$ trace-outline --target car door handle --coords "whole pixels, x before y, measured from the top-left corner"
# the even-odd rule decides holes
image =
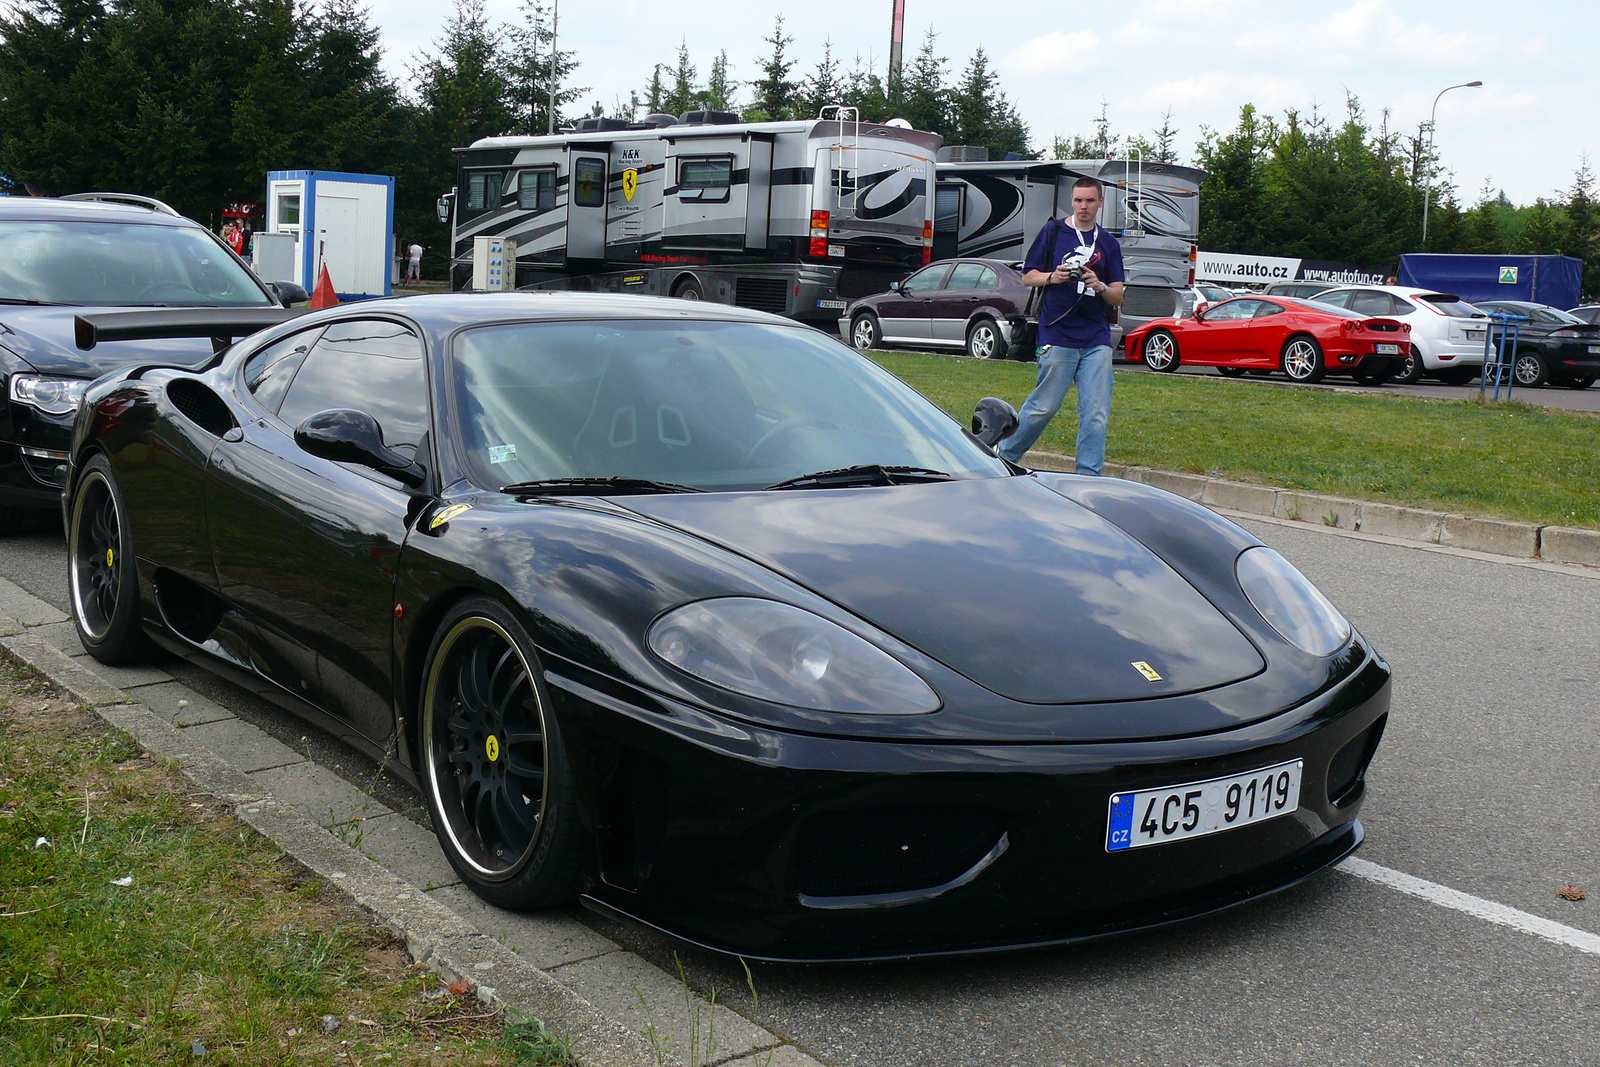
[[[930,298],[926,298],[921,302],[927,305],[931,305],[934,301]]]
[[[975,304],[980,302],[980,298],[976,296],[970,296],[968,299],[969,303]]]

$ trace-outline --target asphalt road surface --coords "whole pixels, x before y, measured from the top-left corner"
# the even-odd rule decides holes
[[[1600,756],[1600,718],[1595,715],[1600,662],[1600,573],[1489,559],[1263,520],[1242,519],[1243,524],[1302,568],[1388,657],[1397,677],[1389,727],[1367,781],[1365,862],[1426,881],[1418,897],[1338,869],[1275,897],[1175,929],[1072,948],[949,962],[863,967],[753,967],[754,1004],[741,966],[593,916],[588,922],[669,969],[680,959],[690,979],[830,1064],[920,1067],[931,1064],[1112,1065],[1417,1064],[1600,1065]],[[278,735],[353,779],[367,765],[342,746],[233,687],[174,664],[182,679]],[[0,544],[0,574],[66,609],[61,534],[42,529]],[[1532,916],[1557,923],[1553,941],[1524,931]],[[1568,882],[1587,888],[1590,899],[1572,904],[1555,895]]]

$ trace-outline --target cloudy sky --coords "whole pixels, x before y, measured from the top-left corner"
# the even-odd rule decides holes
[[[1118,4],[999,4],[952,0],[906,0],[908,62],[930,26],[953,75],[980,44],[997,64],[1004,88],[1029,125],[1035,145],[1048,146],[1054,134],[1088,134],[1104,100],[1116,131],[1149,133],[1170,108],[1186,157],[1204,127],[1230,128],[1243,102],[1275,115],[1316,105],[1341,116],[1347,92],[1356,95],[1374,122],[1386,107],[1394,127],[1410,130],[1427,118],[1437,92],[1453,84],[1481,79],[1485,86],[1451,91],[1438,103],[1437,148],[1469,204],[1487,179],[1520,204],[1568,187],[1584,154],[1600,169],[1600,4],[1593,0],[1552,0],[1514,5],[1501,0],[1126,0]],[[717,51],[727,49],[736,79],[752,80],[775,14],[783,13],[801,73],[811,70],[828,39],[846,64],[856,55],[884,70],[893,0],[751,0],[690,4],[675,0],[563,0],[560,11],[561,48],[578,52],[577,82],[608,108],[646,82],[654,62],[671,63],[683,38],[703,77]],[[449,8],[410,0],[369,0],[374,20],[384,31],[389,68],[404,78],[416,53],[436,38]],[[515,19],[519,0],[488,0],[492,16]]]

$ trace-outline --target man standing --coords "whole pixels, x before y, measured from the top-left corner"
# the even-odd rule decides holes
[[[1069,389],[1076,385],[1079,420],[1075,457],[1077,474],[1099,475],[1103,468],[1112,389],[1112,363],[1108,309],[1122,304],[1125,278],[1120,244],[1095,221],[1104,199],[1099,181],[1083,176],[1073,185],[1071,222],[1051,218],[1039,232],[1026,258],[1024,280],[1027,285],[1044,287],[1038,319],[1039,367],[1036,385],[1018,413],[1019,427],[997,447],[1003,457],[1018,464],[1060,408]]]
[[[412,243],[408,248],[408,262],[407,281],[420,281],[420,264],[424,249],[419,243]]]

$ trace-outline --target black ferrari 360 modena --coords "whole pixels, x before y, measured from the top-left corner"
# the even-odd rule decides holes
[[[83,644],[108,663],[137,659],[153,642],[228,674],[271,682],[282,702],[412,777],[426,798],[445,855],[486,901],[524,910],[576,900],[716,950],[781,961],[898,958],[1055,943],[1171,923],[1286,888],[1358,847],[1365,772],[1383,729],[1391,691],[1388,665],[1297,570],[1242,529],[1196,504],[1137,483],[1022,471],[870,360],[806,327],[741,308],[596,294],[459,294],[348,305],[291,319],[229,346],[201,370],[145,365],[104,377],[80,401],[65,497],[72,602]],[[161,334],[160,312],[83,316],[79,344]],[[188,336],[246,332],[221,310],[175,313]]]

